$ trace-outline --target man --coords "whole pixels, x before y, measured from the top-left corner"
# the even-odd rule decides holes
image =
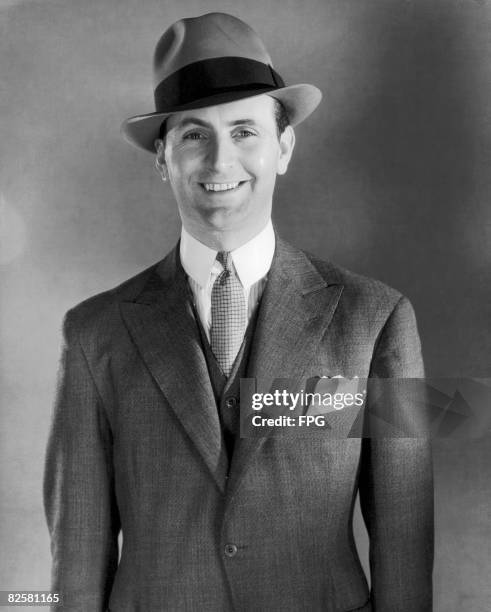
[[[285,86],[257,34],[243,22],[227,14],[214,13],[177,22],[166,31],[157,45],[154,62],[156,112],[128,119],[122,127],[129,142],[156,154],[156,167],[173,191],[183,224],[180,243],[164,260],[114,289],[83,302],[66,315],[62,374],[47,455],[44,495],[53,553],[53,589],[61,593],[64,610],[158,611],[330,611],[423,612],[431,609],[432,527],[432,479],[429,447],[424,439],[338,439],[329,435],[239,437],[240,377],[263,381],[320,377],[419,377],[424,373],[414,314],[406,298],[378,282],[363,278],[297,250],[275,235],[270,221],[275,175],[286,173],[295,143],[293,127],[307,117],[320,102],[320,92],[312,85]],[[370,538],[371,592],[356,552],[351,527],[354,501],[358,490]],[[118,533],[122,530],[123,544],[118,565]]]

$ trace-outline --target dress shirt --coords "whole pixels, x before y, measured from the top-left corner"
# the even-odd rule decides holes
[[[195,306],[208,339],[210,341],[211,317],[211,295],[214,282],[223,269],[220,263],[216,261],[217,251],[208,247],[191,236],[183,227],[181,232],[180,251],[181,263],[188,277],[189,284],[193,295]],[[254,314],[263,292],[275,250],[275,235],[270,219],[266,226],[259,233],[246,243],[231,252],[235,272],[243,287],[245,303],[248,307],[248,322]]]

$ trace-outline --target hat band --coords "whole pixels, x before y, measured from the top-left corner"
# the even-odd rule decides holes
[[[240,57],[221,57],[199,61],[188,65],[176,71],[159,83],[154,92],[156,112],[167,112],[176,107],[192,103],[198,100],[227,92],[252,90],[267,91],[284,87],[285,83],[281,77],[270,65],[251,59]]]

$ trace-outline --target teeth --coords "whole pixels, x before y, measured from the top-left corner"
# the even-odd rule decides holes
[[[239,184],[239,182],[234,182],[236,183],[205,183],[204,186],[205,190],[210,191],[224,191],[236,188]]]

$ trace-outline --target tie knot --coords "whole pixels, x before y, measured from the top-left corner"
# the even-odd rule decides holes
[[[216,259],[223,267],[226,272],[231,273],[233,272],[232,261],[232,257],[230,252],[226,252],[222,251],[217,253]]]

